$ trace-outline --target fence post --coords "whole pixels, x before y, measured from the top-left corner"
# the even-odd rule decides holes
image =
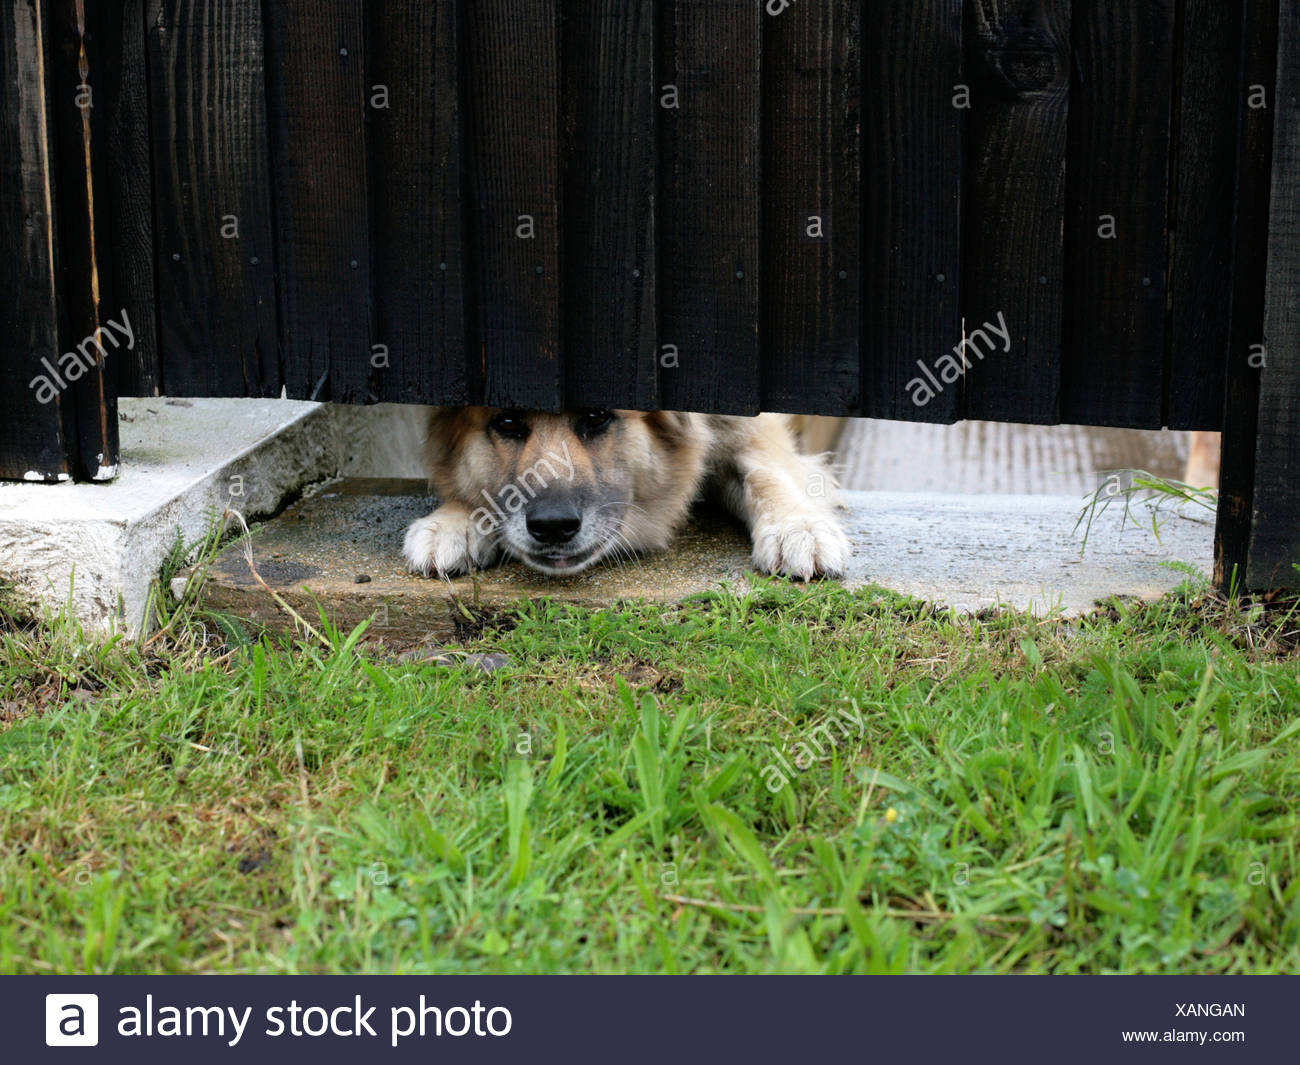
[[[1274,145],[1266,278],[1263,364],[1261,371],[1255,468],[1255,489],[1246,584],[1252,588],[1300,588],[1300,466],[1300,0],[1280,0],[1277,84],[1274,100]]]
[[[61,336],[56,281],[53,154],[47,101],[50,69],[44,5],[26,0],[0,0],[0,294],[0,464],[0,478],[45,481],[67,480],[76,462],[70,399],[62,390],[41,388],[47,365],[57,370]]]
[[[1236,189],[1232,233],[1232,279],[1228,356],[1225,382],[1222,461],[1215,552],[1215,583],[1223,590],[1256,586],[1248,571],[1256,494],[1256,467],[1263,378],[1261,358],[1264,354],[1271,181],[1274,165],[1274,132],[1282,133],[1284,98],[1279,91],[1277,64],[1279,53],[1279,18],[1279,0],[1248,0],[1243,4],[1240,77],[1236,108],[1239,116]]]
[[[104,149],[106,117],[104,88],[112,75],[99,31],[102,20],[120,16],[113,5],[85,5],[83,0],[47,0],[39,6],[48,10],[45,32],[50,39],[52,88],[46,103],[53,125],[59,194],[57,200],[59,245],[63,258],[61,304],[66,308],[68,329],[63,338],[60,367],[66,367],[67,389],[75,406],[78,479],[109,480],[118,474],[118,445],[116,364],[136,342],[129,318],[122,320],[122,303],[107,266],[107,226],[98,224],[105,206],[96,202],[96,192],[105,190],[104,172],[112,163]]]

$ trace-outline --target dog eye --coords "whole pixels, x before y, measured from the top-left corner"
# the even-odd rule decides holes
[[[520,440],[526,439],[529,433],[529,428],[520,411],[511,409],[501,412],[491,419],[488,427],[500,435],[509,439]]]
[[[609,427],[612,423],[615,417],[614,413],[609,410],[592,410],[583,414],[576,423],[575,428],[579,435],[586,436],[594,435]]]

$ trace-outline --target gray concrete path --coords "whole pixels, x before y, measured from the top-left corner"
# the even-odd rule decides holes
[[[700,512],[670,550],[627,563],[601,565],[569,578],[548,578],[513,563],[454,580],[428,579],[405,573],[399,550],[404,527],[432,505],[419,481],[351,479],[322,488],[255,532],[249,546],[259,575],[275,592],[308,618],[315,618],[317,601],[346,629],[369,617],[375,634],[399,642],[451,639],[463,623],[453,598],[486,610],[542,595],[593,606],[630,598],[673,601],[729,583],[740,588],[750,579],[748,537],[730,517],[709,511]],[[1175,518],[1164,527],[1159,543],[1148,530],[1122,525],[1118,507],[1098,519],[1083,555],[1075,526],[1079,504],[1059,496],[979,496],[926,493],[849,492],[844,516],[855,551],[844,583],[853,588],[874,583],[969,613],[995,605],[1077,615],[1113,593],[1154,599],[1185,579],[1162,562],[1186,562],[1208,572],[1212,557],[1212,522]],[[209,604],[276,628],[290,627],[291,619],[256,582],[242,546],[234,546],[217,560],[207,594]]]

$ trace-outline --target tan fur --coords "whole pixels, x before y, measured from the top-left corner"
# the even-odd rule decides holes
[[[841,417],[794,415],[789,417],[789,423],[804,452],[811,454],[817,454],[835,451],[849,419]]]
[[[835,512],[836,484],[822,457],[801,454],[785,416],[767,414],[752,418],[687,413],[615,411],[608,429],[586,437],[577,430],[583,412],[520,414],[528,426],[526,440],[508,439],[491,427],[497,408],[435,408],[430,417],[426,454],[431,486],[442,502],[434,512],[409,526],[403,552],[412,571],[449,577],[512,556],[547,574],[576,573],[600,560],[667,548],[694,503],[703,493],[717,497],[745,522],[753,540],[753,562],[758,571],[807,578],[842,574],[850,549]],[[579,530],[563,544],[544,543],[533,537],[534,522],[558,508],[570,510]]]
[[[1190,433],[1188,461],[1183,479],[1184,483],[1201,488],[1218,488],[1221,456],[1221,436],[1218,432],[1194,431]]]

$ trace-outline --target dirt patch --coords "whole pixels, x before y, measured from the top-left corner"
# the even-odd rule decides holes
[[[456,600],[451,615],[455,638],[459,642],[466,642],[478,639],[487,634],[508,633],[518,625],[518,610],[511,608],[473,606],[461,600]]]
[[[680,677],[665,672],[640,658],[618,666],[613,665],[608,657],[602,656],[593,661],[594,669],[574,680],[578,688],[589,691],[601,691],[614,687],[620,678],[633,689],[647,688],[659,694],[672,694],[683,689],[684,685]]]

